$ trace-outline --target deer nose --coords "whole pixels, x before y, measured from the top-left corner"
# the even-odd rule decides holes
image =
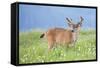
[[[70,31],[72,32],[77,32],[77,29],[73,29],[73,30]]]
[[[75,32],[73,29],[71,32]]]

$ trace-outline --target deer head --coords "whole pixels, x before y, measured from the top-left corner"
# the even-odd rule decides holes
[[[84,18],[80,16],[80,21],[76,24],[71,20],[73,19],[66,18],[66,19],[68,22],[69,28],[73,31],[79,31],[81,26],[82,26],[82,23],[84,19],[82,19]]]

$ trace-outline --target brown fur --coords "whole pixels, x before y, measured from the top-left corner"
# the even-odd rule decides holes
[[[73,24],[71,19],[70,21],[67,17],[67,19],[69,23],[68,24],[71,29],[72,27],[74,31],[74,29],[78,30],[76,32],[72,32],[72,30],[70,29],[56,28],[52,28],[48,30],[48,31],[41,35],[42,38],[45,34],[46,39],[47,37],[48,45],[48,49],[52,49],[56,43],[63,44],[67,44],[68,45],[73,43],[76,42],[76,41],[78,37],[79,32],[81,24],[82,24],[83,19],[81,16],[81,21],[77,24]]]
[[[64,44],[69,44],[73,42],[72,37],[73,32],[70,31],[72,30],[68,30],[61,28],[53,28],[55,29],[51,29],[46,32],[46,34],[45,34],[48,41],[48,46],[49,44],[48,48],[51,49],[54,45],[55,43]]]

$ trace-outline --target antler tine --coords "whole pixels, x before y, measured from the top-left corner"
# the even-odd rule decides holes
[[[81,24],[83,20],[84,20],[82,16],[80,16],[80,20],[81,18],[80,22]]]
[[[72,21],[72,18],[69,19]]]
[[[66,18],[66,20],[70,23],[73,23],[71,22],[72,20],[72,19]]]

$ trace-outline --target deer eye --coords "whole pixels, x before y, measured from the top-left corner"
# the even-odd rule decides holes
[[[77,26],[78,27],[82,25],[81,23],[78,23]]]

